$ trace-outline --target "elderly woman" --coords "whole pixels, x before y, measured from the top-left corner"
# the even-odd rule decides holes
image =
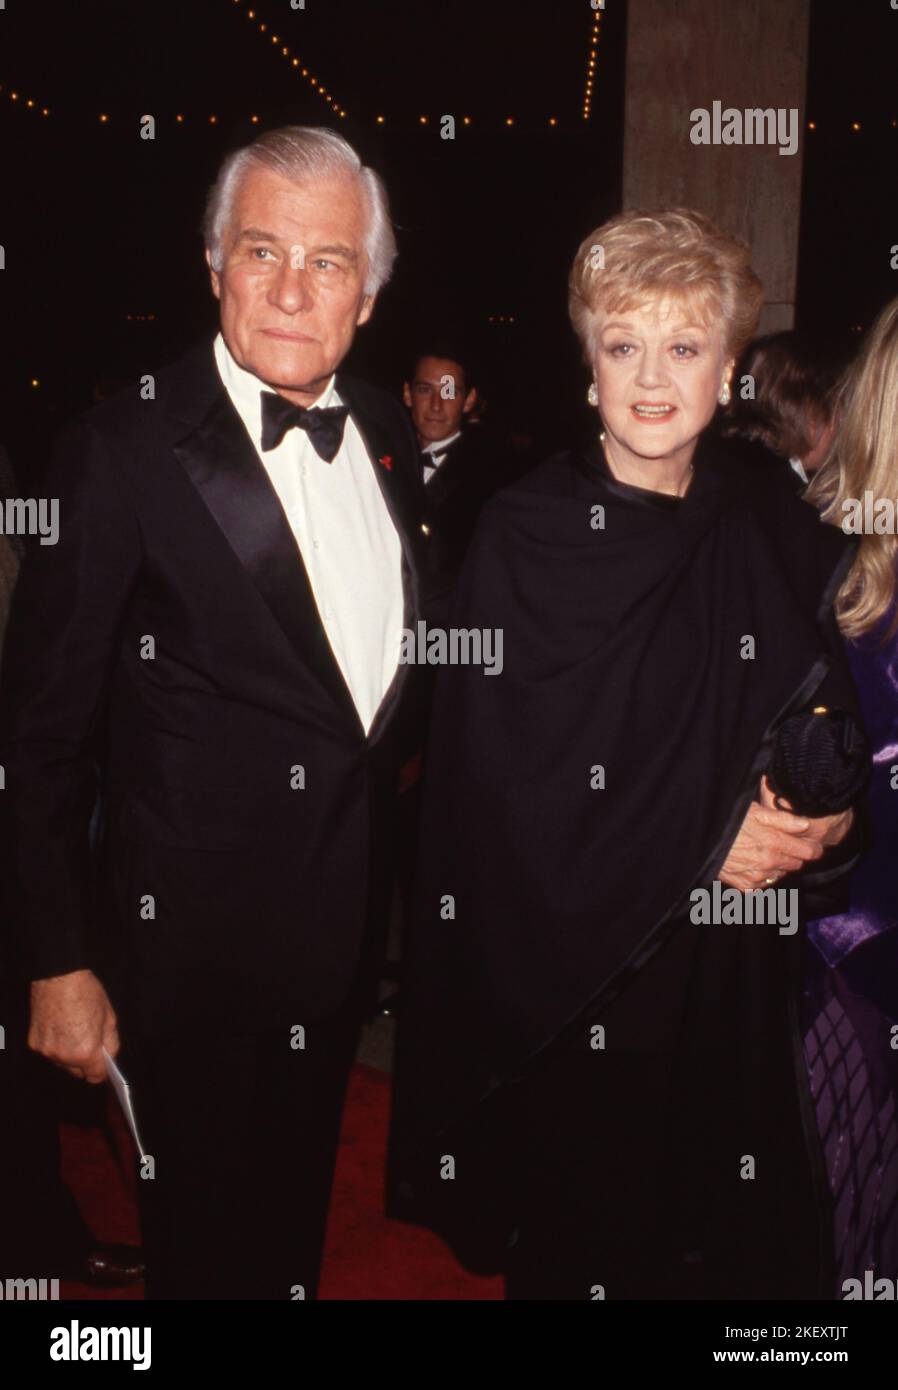
[[[487,505],[459,582],[452,625],[503,631],[505,668],[499,678],[462,665],[440,672],[425,800],[419,919],[410,948],[408,1008],[400,1061],[398,1120],[415,1131],[415,1193],[460,1249],[484,1259],[486,1228],[500,1238],[509,1298],[542,1299],[829,1296],[831,1264],[826,1182],[809,1099],[796,1013],[800,901],[834,881],[855,853],[851,811],[812,820],[775,805],[766,774],[780,721],[821,701],[850,710],[855,700],[830,606],[851,558],[851,543],[793,494],[731,460],[702,438],[758,320],[762,294],[745,246],[693,211],[627,212],[599,227],[580,246],[570,277],[570,313],[593,378],[588,397],[598,414],[593,447],[558,454]]]

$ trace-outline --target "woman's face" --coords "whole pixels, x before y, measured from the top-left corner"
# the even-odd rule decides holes
[[[616,458],[634,464],[665,460],[688,464],[698,436],[713,416],[723,381],[728,380],[734,363],[725,359],[721,327],[703,325],[687,303],[661,300],[636,310],[600,312],[596,315],[594,373],[598,396],[598,409]]]

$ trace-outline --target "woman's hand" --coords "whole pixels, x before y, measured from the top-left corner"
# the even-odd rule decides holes
[[[824,849],[837,845],[847,836],[854,819],[854,812],[850,808],[844,812],[822,817],[810,818],[810,829],[806,834],[819,840]],[[777,809],[775,799],[766,777],[761,782],[761,803],[766,807]],[[779,803],[788,810],[793,811],[791,804],[782,797]]]
[[[744,892],[766,887],[788,874],[804,868],[807,863],[821,858],[827,848],[840,842],[848,832],[853,818],[850,810],[835,816],[816,818],[798,817],[790,810],[781,810],[776,807],[773,794],[765,776],[760,786],[760,800],[751,804],[727,858],[718,875],[721,882]]]

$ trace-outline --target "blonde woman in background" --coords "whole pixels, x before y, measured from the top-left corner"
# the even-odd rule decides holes
[[[841,421],[836,441],[807,494],[831,524],[842,527],[869,493],[892,504],[882,509],[885,527],[891,510],[892,529],[863,535],[856,558],[835,603],[873,750],[873,774],[866,807],[871,846],[850,879],[848,910],[809,923],[808,934],[819,954],[810,951],[805,1007],[805,1047],[834,1202],[838,1297],[864,1295],[864,1275],[898,1277],[898,1056],[891,1031],[898,1022],[898,542],[893,521],[898,504],[898,302],[896,298],[881,312],[845,382],[838,407]]]

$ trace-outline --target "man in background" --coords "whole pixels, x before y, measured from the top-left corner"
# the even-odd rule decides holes
[[[482,432],[484,427],[473,422],[480,399],[470,355],[443,339],[424,345],[414,359],[402,392],[421,450],[421,475],[425,485],[426,519],[440,563],[447,572],[454,575],[460,567],[482,505],[503,481],[501,453]]]

